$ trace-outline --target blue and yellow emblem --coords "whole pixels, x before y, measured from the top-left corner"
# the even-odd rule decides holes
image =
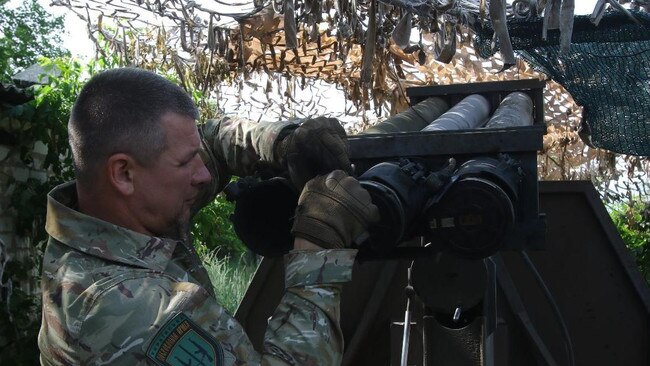
[[[204,366],[223,365],[223,350],[216,340],[181,312],[165,323],[155,336],[148,348],[146,354],[152,360],[158,365],[171,366]]]

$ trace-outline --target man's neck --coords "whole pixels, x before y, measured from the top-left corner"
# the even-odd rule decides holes
[[[84,214],[145,235],[150,235],[154,236],[154,234],[149,232],[134,216],[132,211],[128,209],[125,201],[106,190],[101,188],[90,190],[83,189],[77,186],[77,191],[79,211]]]

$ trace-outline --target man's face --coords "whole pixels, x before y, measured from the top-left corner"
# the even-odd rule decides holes
[[[200,189],[211,180],[210,174],[203,162],[199,153],[201,146],[200,136],[193,118],[172,113],[166,113],[161,119],[161,126],[166,134],[166,147],[154,164],[147,167],[139,167],[138,172],[134,177],[134,184],[138,211],[141,215],[140,219],[144,227],[151,233],[155,235],[177,239],[183,239],[189,229],[190,213],[192,205],[196,199]]]

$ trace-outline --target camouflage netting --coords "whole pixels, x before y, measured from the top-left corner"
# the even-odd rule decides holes
[[[561,53],[559,47],[559,31],[549,31],[547,40],[529,35],[542,33],[543,19],[521,21],[513,20],[508,23],[513,48],[534,67],[565,87],[579,105],[584,106],[581,138],[594,146],[621,153],[642,156],[650,156],[650,69],[650,14],[637,11],[634,15],[638,22],[633,22],[626,15],[619,13],[607,13],[596,27],[587,16],[575,17],[572,42],[568,53]],[[491,46],[493,31],[487,26],[476,31],[475,47],[481,57],[488,57],[495,52]]]
[[[416,86],[536,78],[566,81],[550,67],[539,67],[541,62],[554,63],[557,58],[552,54],[544,61],[542,53],[536,65],[548,75],[532,69],[528,63],[514,57],[511,47],[501,47],[500,53],[487,59],[480,57],[490,54],[491,28],[478,29],[483,38],[478,51],[471,46],[475,30],[482,25],[501,24],[496,38],[500,44],[511,45],[505,24],[524,27],[520,33],[513,29],[513,44],[531,46],[547,32],[555,44],[561,35],[563,48],[579,48],[583,19],[576,22],[576,45],[570,46],[573,23],[573,0],[516,0],[512,1],[498,0],[237,0],[52,0],[52,4],[66,7],[87,22],[89,37],[99,45],[97,57],[119,57],[120,64],[165,71],[174,70],[187,90],[201,91],[216,103],[216,108],[203,108],[208,111],[236,111],[240,116],[256,120],[274,120],[324,114],[341,120],[348,132],[355,133],[407,107],[406,88]],[[568,159],[574,167],[591,164],[597,151],[585,148],[577,134],[583,111],[560,85],[549,81],[545,94],[545,118],[549,133],[544,137],[545,177],[569,177],[564,165]],[[609,140],[643,139],[648,133],[637,133],[621,128],[622,136],[616,136],[617,130],[607,129],[610,139],[605,139],[599,118],[590,117],[593,145],[617,151],[643,155],[648,155],[648,140],[639,141],[637,151],[613,145]],[[650,10],[650,0],[599,1],[592,16],[607,33],[611,30],[609,11],[629,15],[620,3],[630,8]],[[622,89],[626,99],[647,91],[646,84],[638,91]],[[595,107],[587,102],[579,102],[593,114]],[[545,22],[525,22],[538,16],[544,16]],[[340,104],[327,101],[344,100]]]

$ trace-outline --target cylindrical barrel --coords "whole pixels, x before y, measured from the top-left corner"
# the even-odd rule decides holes
[[[505,97],[493,115],[487,123],[485,128],[498,128],[507,127],[528,126],[533,124],[533,101],[526,93],[520,92],[513,92]]]
[[[422,131],[460,130],[465,129],[472,129],[480,127],[485,121],[489,115],[490,109],[490,102],[484,97],[476,93],[465,98],[428,125]]]
[[[419,131],[441,115],[450,108],[443,99],[436,97],[431,97],[411,107],[406,110],[391,117],[361,132],[363,134],[395,133],[398,132],[410,132]]]

